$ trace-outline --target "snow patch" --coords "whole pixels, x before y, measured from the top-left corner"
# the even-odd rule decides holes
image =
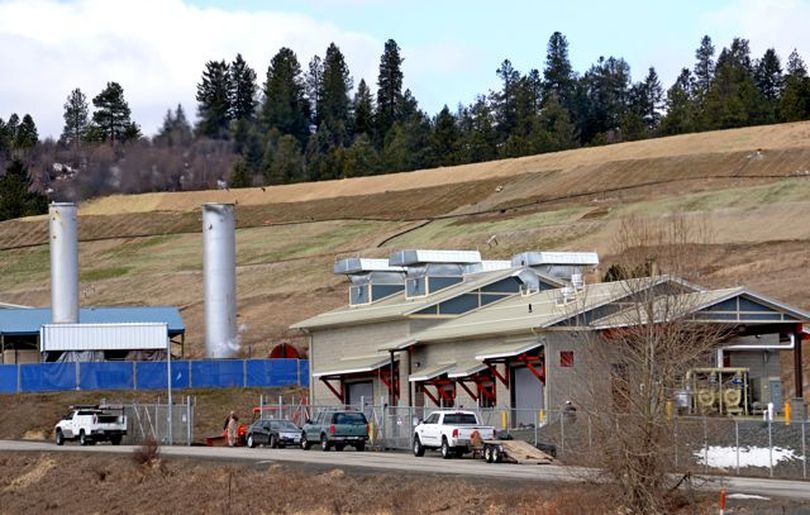
[[[715,468],[733,468],[737,466],[737,447],[709,446],[707,450],[698,450],[693,453],[700,464]],[[739,447],[739,467],[770,467],[770,450],[766,447]],[[799,460],[804,459],[792,450],[779,447],[773,447],[773,466],[784,461]]]
[[[770,500],[770,498],[754,494],[737,493],[733,493],[726,496],[727,499],[748,500]]]

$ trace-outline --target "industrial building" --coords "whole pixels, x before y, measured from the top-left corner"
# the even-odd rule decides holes
[[[584,280],[599,262],[596,253],[566,252],[525,252],[507,261],[484,261],[477,251],[440,251],[406,250],[393,253],[388,259],[349,258],[337,261],[333,272],[349,276],[348,305],[292,325],[306,334],[309,342],[311,401],[315,405],[372,403],[399,406],[437,406],[492,407],[513,409],[512,425],[525,425],[537,420],[532,410],[559,409],[573,397],[583,377],[600,371],[588,369],[588,355],[606,333],[626,326],[633,296],[643,292],[657,299],[677,299],[684,311],[677,315],[702,324],[724,324],[735,329],[716,351],[716,362],[707,366],[747,369],[751,403],[781,402],[805,394],[801,354],[804,323],[810,322],[809,313],[743,288],[708,290],[678,278],[665,276],[610,282]]]

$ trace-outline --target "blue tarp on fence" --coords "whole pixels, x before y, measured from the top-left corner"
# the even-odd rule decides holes
[[[167,362],[136,362],[136,389],[164,389],[167,385]],[[172,373],[172,384],[173,388],[189,388],[189,376],[190,361],[172,361],[171,365]]]
[[[41,363],[37,364],[26,364],[18,365],[20,390],[27,392],[60,391],[73,390],[77,389],[76,379],[77,363]]]
[[[15,393],[17,390],[17,382],[18,374],[17,365],[0,365],[0,393]]]
[[[0,393],[88,390],[145,390],[166,388],[167,378],[167,362],[67,362],[63,363],[46,363],[15,365],[0,365]],[[307,360],[285,359],[270,359],[266,360],[209,360],[189,361],[183,360],[171,362],[173,388],[215,388],[304,386],[308,385],[308,364]]]
[[[132,362],[88,362],[86,363],[79,363],[79,390],[109,390],[134,389],[134,368]]]

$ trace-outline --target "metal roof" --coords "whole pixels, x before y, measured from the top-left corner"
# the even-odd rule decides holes
[[[656,323],[674,319],[703,310],[739,296],[747,297],[759,303],[789,315],[803,322],[810,322],[810,314],[799,309],[780,302],[742,287],[731,288],[696,292],[659,298],[655,300],[652,308]],[[645,323],[649,323],[649,319],[646,309],[639,310],[631,307],[597,320],[593,325],[597,328],[612,328]],[[740,319],[735,322],[758,323],[777,323],[781,322],[796,323],[796,320],[775,320],[759,321],[755,319]]]
[[[453,362],[454,363],[446,363],[427,368],[418,372],[412,373],[409,377],[409,382],[426,381],[438,377],[449,371],[455,367],[457,363]]]
[[[402,250],[392,253],[389,258],[390,264],[403,266],[424,263],[451,263],[455,264],[478,263],[482,261],[480,251],[445,250],[417,250]]]
[[[539,340],[527,341],[523,340],[521,341],[510,342],[498,344],[479,352],[475,357],[476,360],[484,361],[486,360],[513,357],[525,353],[544,344]]]
[[[599,258],[597,252],[554,252],[542,251],[544,252],[531,251],[514,255],[511,261],[513,266],[529,266],[552,265],[575,265],[594,266],[599,264]]]
[[[391,265],[388,259],[352,258],[347,258],[336,261],[333,269],[333,273],[338,274],[350,274],[375,271],[396,272],[405,272],[405,268]]]
[[[466,360],[457,364],[452,370],[448,371],[448,378],[457,378],[466,377],[486,369],[489,368],[485,364],[477,360]]]
[[[491,335],[529,333],[535,329],[546,328],[638,292],[641,288],[652,287],[671,280],[667,275],[654,278],[630,279],[632,280],[589,284],[566,304],[560,304],[561,289],[545,290],[527,295],[516,295],[409,336],[407,341],[390,342],[407,346],[412,344]]]
[[[516,271],[511,269],[468,275],[460,282],[440,290],[429,296],[411,299],[406,299],[404,292],[396,294],[369,305],[353,306],[345,306],[296,323],[289,327],[296,329],[305,329],[320,328],[397,319],[402,318],[417,311],[513,275]]]
[[[185,327],[177,307],[165,306],[149,306],[147,307],[92,307],[80,309],[79,323],[131,323],[162,322],[168,324],[168,332],[171,337],[185,332]],[[33,308],[29,309],[0,309],[0,334],[9,335],[39,335],[41,326],[52,323],[51,308]]]
[[[311,376],[315,378],[340,375],[346,375],[356,373],[370,372],[378,369],[390,363],[390,355],[386,354],[378,354],[371,356],[342,359],[336,362],[332,362],[328,366],[322,367],[316,367]]]

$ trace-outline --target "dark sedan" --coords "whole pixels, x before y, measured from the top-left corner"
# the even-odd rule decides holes
[[[264,419],[255,421],[249,428],[247,434],[247,445],[252,448],[258,445],[266,445],[272,448],[284,447],[288,445],[299,445],[301,440],[301,429],[289,420],[275,419]]]

